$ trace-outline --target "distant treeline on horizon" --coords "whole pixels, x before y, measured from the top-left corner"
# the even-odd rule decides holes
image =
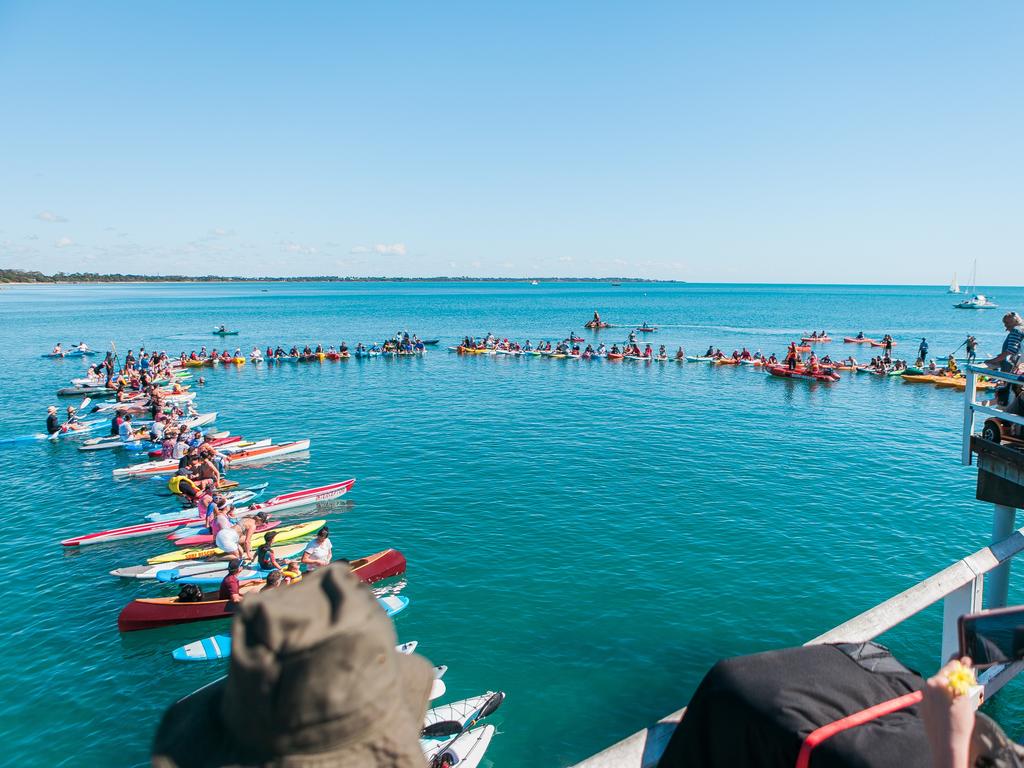
[[[513,278],[463,276],[459,277],[399,277],[369,276],[365,277],[335,276],[267,277],[159,275],[78,273],[57,272],[49,276],[40,272],[14,269],[0,269],[0,283],[111,283],[134,282],[528,282],[534,280],[548,282],[621,282],[670,283],[683,281],[620,277],[590,278],[582,277],[535,277]]]

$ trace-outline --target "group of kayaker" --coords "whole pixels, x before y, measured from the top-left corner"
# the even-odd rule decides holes
[[[64,347],[61,342],[57,342],[51,351],[50,356],[55,357],[63,357],[69,354],[85,355],[94,354],[93,350],[84,342],[81,341],[77,344]]]

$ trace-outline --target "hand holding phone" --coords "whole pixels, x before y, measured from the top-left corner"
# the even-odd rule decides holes
[[[961,616],[958,622],[960,645],[960,655],[970,657],[976,669],[1000,664],[1024,660],[1024,605],[1015,607],[999,609]]]

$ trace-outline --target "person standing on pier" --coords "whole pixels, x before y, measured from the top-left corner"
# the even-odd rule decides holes
[[[1005,373],[1012,372],[1019,360],[1022,342],[1024,342],[1024,319],[1017,312],[1009,312],[1001,319],[1008,333],[1004,340],[1000,354],[986,361],[985,365],[991,367],[998,366],[999,370]]]

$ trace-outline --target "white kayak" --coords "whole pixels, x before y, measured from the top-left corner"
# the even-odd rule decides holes
[[[439,747],[464,730],[471,727],[477,722],[490,715],[499,708],[505,697],[505,693],[490,691],[484,694],[433,708],[426,713],[421,738],[421,744],[426,754],[429,747]]]
[[[226,572],[229,560],[203,562],[199,563],[194,560],[187,560],[150,565],[141,565],[118,568],[110,572],[113,576],[124,578],[143,580],[156,580],[158,572],[175,570],[180,574],[187,574],[193,576],[216,573]],[[275,556],[279,559],[292,558],[300,554],[306,546],[306,542],[281,544],[273,548]]]
[[[465,732],[446,744],[440,745],[425,754],[429,761],[440,756],[439,764],[445,764],[445,757],[447,765],[456,766],[460,768],[477,768],[481,763],[496,731],[495,726],[491,725],[486,725]]]

